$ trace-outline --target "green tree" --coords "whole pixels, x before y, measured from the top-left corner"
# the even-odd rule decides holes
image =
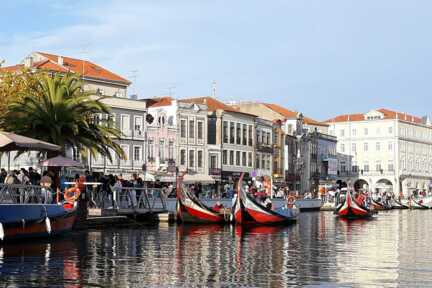
[[[67,145],[76,147],[81,150],[89,150],[92,155],[99,154],[111,160],[110,148],[114,150],[117,155],[124,159],[124,152],[114,140],[121,136],[121,132],[115,127],[109,117],[105,119],[97,119],[100,114],[110,114],[110,109],[101,101],[103,97],[93,96],[88,92],[83,91],[83,84],[77,75],[71,74],[62,75],[58,74],[53,75],[46,74],[37,76],[37,85],[10,103],[6,112],[0,120],[0,125],[4,130],[53,143],[62,147],[62,155]]]

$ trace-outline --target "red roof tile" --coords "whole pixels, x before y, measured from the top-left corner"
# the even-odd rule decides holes
[[[398,112],[383,108],[379,109],[376,110],[384,114],[384,119],[399,119],[405,121],[417,123],[422,123],[422,118],[418,117],[404,113]],[[349,114],[339,115],[333,118],[326,120],[325,122],[329,123],[334,122],[338,122],[359,121],[364,121],[365,119],[365,114],[357,113],[355,114]]]
[[[202,104],[207,105],[208,109],[208,111],[212,111],[221,110],[228,112],[240,113],[242,114],[256,117],[257,116],[249,113],[243,112],[232,106],[226,104],[211,97],[205,96],[207,97],[198,97],[194,98],[182,99],[180,101],[188,103]]]
[[[57,55],[40,52],[35,52],[46,58],[46,60],[39,61],[32,64],[32,68],[40,69],[45,70],[63,73],[70,72],[76,73],[81,75],[85,77],[102,80],[116,82],[128,85],[132,82],[104,68],[89,61],[83,60],[67,57],[61,56],[63,59],[63,65],[59,64],[58,61],[59,56]],[[0,71],[12,72],[17,72],[25,67],[23,64],[20,64],[12,66],[4,67],[0,68]]]
[[[146,100],[148,109],[149,108],[153,108],[158,107],[168,106],[172,104],[173,98],[169,96],[163,96],[165,97],[160,97],[148,99]]]
[[[285,108],[279,105],[275,104],[261,103],[264,105],[275,112],[282,115],[283,116],[287,119],[292,119],[297,117],[298,112],[292,111]],[[328,124],[318,121],[308,117],[304,117],[304,123],[308,125],[324,126],[328,126]]]
[[[88,77],[98,79],[111,81],[118,82],[126,84],[132,83],[128,80],[104,68],[89,61],[83,60],[67,57],[61,56],[63,59],[63,65],[58,65],[56,66],[50,65],[49,68],[52,68],[55,72],[57,67],[61,66],[65,67],[58,72],[63,72],[64,69],[83,75],[84,77]],[[56,55],[43,52],[36,52],[39,54],[47,58],[56,64],[58,63],[59,55]],[[44,69],[44,66],[40,67]]]

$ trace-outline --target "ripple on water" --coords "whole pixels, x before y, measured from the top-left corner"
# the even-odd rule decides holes
[[[149,227],[98,230],[74,233],[68,237],[47,241],[36,241],[4,245],[0,254],[0,283],[21,287],[79,287],[83,286],[150,287],[204,287],[293,287],[297,286],[356,287],[432,286],[432,255],[429,251],[432,238],[432,211],[392,211],[379,214],[376,220],[347,222],[335,218],[332,213],[302,213],[297,225],[286,227],[257,227],[249,229],[239,229],[235,227],[214,225]]]

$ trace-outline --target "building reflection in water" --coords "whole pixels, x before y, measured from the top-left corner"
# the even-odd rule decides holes
[[[48,241],[37,241],[4,245],[0,249],[0,282],[23,287],[57,286],[66,287],[102,286],[130,287],[159,286],[231,286],[290,287],[296,285],[325,285],[329,284],[355,286],[369,285],[392,286],[399,282],[403,286],[432,286],[432,256],[428,253],[432,230],[432,221],[427,211],[393,211],[388,213],[382,212],[378,220],[345,222],[335,218],[331,213],[302,213],[298,224],[287,227],[253,227],[247,228],[213,225],[167,225],[163,226],[97,230],[76,232],[66,237]]]

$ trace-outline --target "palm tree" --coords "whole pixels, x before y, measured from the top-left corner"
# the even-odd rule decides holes
[[[66,146],[74,146],[80,149],[88,149],[93,156],[99,154],[112,160],[110,150],[113,149],[116,154],[122,158],[124,157],[124,152],[114,139],[121,136],[121,132],[113,126],[111,120],[96,119],[98,114],[109,114],[110,110],[102,101],[102,97],[91,96],[90,92],[83,92],[82,83],[77,75],[72,74],[60,75],[51,75],[47,74],[40,77],[35,93],[30,93],[13,102],[9,105],[8,110],[2,118],[0,124],[3,129],[23,135],[53,143],[62,147],[62,154],[65,154]]]

